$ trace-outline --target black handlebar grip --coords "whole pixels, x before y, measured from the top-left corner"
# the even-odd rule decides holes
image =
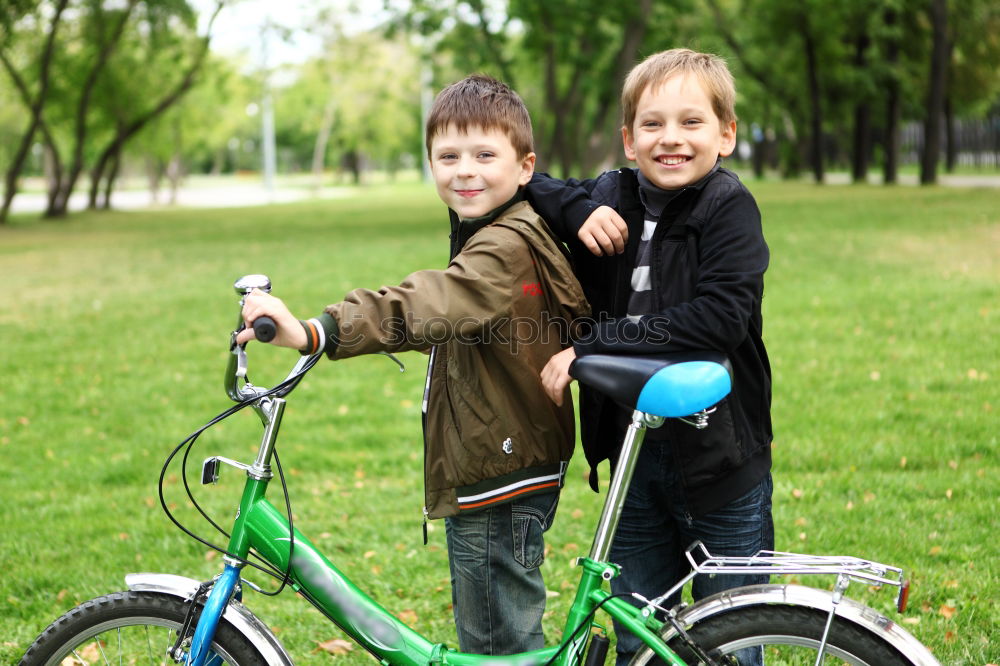
[[[261,342],[267,343],[274,339],[276,332],[276,324],[269,316],[260,316],[252,324],[256,339]]]

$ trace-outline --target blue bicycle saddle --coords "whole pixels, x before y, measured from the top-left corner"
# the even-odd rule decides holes
[[[568,369],[571,376],[630,408],[666,418],[685,417],[714,405],[730,392],[732,384],[732,370],[728,357],[717,352],[697,352],[634,356],[594,354],[577,357]]]

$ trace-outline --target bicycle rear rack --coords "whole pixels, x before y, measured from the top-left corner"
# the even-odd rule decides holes
[[[899,612],[904,612],[908,597],[909,585],[901,568],[851,556],[824,556],[765,550],[748,557],[712,556],[702,542],[697,541],[688,548],[685,554],[691,566],[691,573],[666,592],[648,603],[653,607],[661,608],[663,603],[695,576],[701,574],[743,575],[752,574],[779,575],[833,575],[838,577],[834,589],[834,605],[838,602],[852,579],[876,587],[887,585],[899,588],[896,605]]]

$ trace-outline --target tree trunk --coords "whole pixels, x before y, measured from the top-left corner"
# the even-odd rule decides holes
[[[801,24],[805,50],[810,107],[810,158],[814,179],[817,184],[822,184],[824,180],[824,162],[822,129],[823,121],[822,97],[819,79],[818,62],[814,40],[808,21],[808,16],[804,13],[801,17]]]
[[[5,223],[14,197],[17,191],[19,179],[32,144],[35,134],[42,122],[42,114],[48,92],[50,68],[56,35],[62,14],[68,4],[68,0],[59,0],[49,28],[48,34],[39,61],[39,91],[34,100],[30,100],[30,94],[25,84],[4,53],[0,49],[0,59],[17,86],[20,88],[30,112],[29,124],[15,152],[10,165],[5,175],[5,187],[3,201],[0,207],[0,225]]]
[[[94,64],[81,87],[80,99],[77,106],[74,130],[74,148],[70,166],[58,183],[54,193],[50,193],[50,208],[46,213],[46,217],[63,217],[67,214],[69,200],[76,186],[77,180],[84,169],[85,149],[87,134],[87,116],[89,112],[91,98],[99,76],[124,33],[125,27],[132,12],[139,0],[129,0],[109,39],[102,44]],[[99,183],[92,182],[88,208],[96,208],[96,193]]]
[[[932,47],[930,67],[930,82],[925,111],[924,134],[924,149],[921,159],[920,183],[925,185],[936,183],[937,177],[936,171],[941,147],[941,123],[944,110],[946,85],[948,49],[947,42],[947,29],[948,9],[946,0],[931,0],[929,9],[932,28]]]
[[[953,173],[957,160],[957,143],[955,133],[955,120],[952,105],[949,97],[945,97],[944,106],[945,151],[945,169],[948,174]]]
[[[900,133],[899,129],[902,105],[898,67],[899,55],[899,39],[895,32],[898,17],[896,11],[892,8],[887,8],[884,17],[884,21],[890,35],[886,45],[886,58],[889,71],[888,79],[886,83],[887,93],[885,114],[883,180],[885,184],[896,184],[898,175],[898,159],[900,143]]]
[[[114,156],[110,170],[105,179],[105,186],[103,192],[103,199],[100,206],[101,210],[109,210],[111,207],[111,197],[116,179],[119,172],[121,157],[120,152]]]
[[[867,95],[863,95],[862,99],[855,105],[854,116],[852,163],[852,180],[856,183],[867,183],[867,173],[870,148],[871,124],[871,110]],[[867,66],[867,50],[870,44],[870,40],[863,28],[856,41],[854,64],[857,71],[864,71]]]
[[[612,109],[618,110],[619,95],[625,78],[635,61],[641,44],[646,34],[646,28],[652,8],[652,0],[639,0],[634,12],[626,23],[613,74],[614,86],[604,88],[590,126],[594,130],[588,139],[585,132],[580,132],[581,152],[580,166],[582,175],[586,176],[594,173],[603,162],[617,163],[615,156],[620,150],[620,143],[617,119],[608,120]]]
[[[110,162],[120,154],[127,142],[150,122],[159,116],[183,97],[193,84],[208,51],[212,25],[223,5],[220,1],[216,6],[208,25],[206,35],[202,41],[201,50],[176,87],[170,91],[153,107],[130,122],[119,124],[114,137],[100,153],[92,172],[97,180],[104,173]],[[92,182],[90,200],[95,202],[97,185]]]
[[[336,107],[336,103],[333,91],[331,91],[331,96],[324,108],[324,113],[314,146],[311,168],[314,182],[312,187],[318,191],[322,185],[323,174],[328,143],[332,130]]]

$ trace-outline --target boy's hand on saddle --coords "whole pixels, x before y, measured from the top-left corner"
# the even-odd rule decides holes
[[[242,311],[242,316],[247,327],[237,335],[236,342],[241,344],[256,338],[252,325],[255,320],[262,316],[268,316],[273,320],[276,326],[276,334],[270,344],[296,349],[303,349],[308,342],[305,331],[297,318],[293,316],[281,300],[255,288],[245,299]]]
[[[623,253],[628,239],[628,228],[623,218],[609,206],[600,206],[593,211],[578,231],[578,239],[596,256],[610,256]]]
[[[540,374],[544,390],[556,405],[562,406],[569,384],[573,381],[568,372],[569,366],[576,357],[574,347],[570,347],[552,356],[542,370]]]

